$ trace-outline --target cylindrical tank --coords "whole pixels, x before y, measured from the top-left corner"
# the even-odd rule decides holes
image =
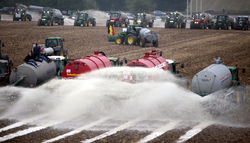
[[[61,11],[57,9],[53,9],[53,16],[62,17],[62,15]]]
[[[195,75],[192,80],[191,85],[191,90],[195,93],[200,95],[203,96],[213,93],[222,89],[227,88],[230,86],[232,78],[231,72],[230,71],[225,65],[221,64],[212,64]]]
[[[234,18],[232,16],[228,16],[227,18],[229,22],[230,23],[234,23]]]
[[[45,56],[50,56],[54,54],[54,49],[52,48],[46,48],[42,51]]]
[[[29,11],[33,11],[42,12],[43,8],[44,7],[39,6],[29,5],[28,9]]]
[[[205,21],[206,20],[212,21],[212,17],[211,14],[206,13],[202,13],[202,18],[203,16]]]
[[[28,87],[34,87],[41,84],[50,79],[56,76],[56,66],[54,62],[50,62],[48,63],[44,60],[41,62],[36,61],[36,63],[40,66],[36,67],[35,67],[29,64],[25,63],[19,66],[11,72],[9,82],[10,80],[10,84],[13,84],[23,77],[23,80],[18,84],[19,86]]]
[[[84,57],[71,62],[66,65],[63,70],[62,75],[63,78],[74,78],[81,75],[82,74],[93,71],[93,70],[97,70],[102,68],[111,67],[112,65],[108,58],[102,54],[99,54],[99,52],[95,50],[94,55]]]
[[[160,55],[156,55],[157,53],[161,53],[161,51],[152,50],[152,53],[150,53],[146,52],[144,57],[138,59],[133,61],[133,62],[128,63],[127,66],[132,67],[138,67],[153,68],[157,68],[165,70],[169,70],[169,66],[166,60],[167,59],[165,59]]]

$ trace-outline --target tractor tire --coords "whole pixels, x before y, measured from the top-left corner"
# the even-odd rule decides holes
[[[119,27],[122,27],[122,22],[119,22]]]
[[[55,26],[55,19],[54,17],[51,23],[51,26]]]
[[[144,47],[146,43],[145,39],[146,38],[142,37],[140,39],[140,47]]]
[[[93,21],[92,26],[96,26],[96,21]]]
[[[115,23],[115,27],[118,27],[119,26],[119,22],[117,20]]]
[[[200,29],[204,29],[204,23],[200,23]]]
[[[15,16],[13,16],[13,21],[16,21]]]
[[[68,58],[68,53],[67,49],[63,49],[63,55],[67,60]]]
[[[91,25],[91,21],[89,19],[87,27],[88,26],[90,26]]]
[[[244,25],[244,31],[248,30],[247,29],[247,25]]]
[[[142,28],[147,28],[147,23],[145,22],[142,23]]]
[[[168,22],[165,22],[165,28],[169,28],[169,26]]]
[[[134,35],[130,34],[128,34],[126,40],[127,38],[126,43],[129,45],[134,45],[136,43],[136,39]]]
[[[224,24],[224,30],[227,30],[227,26],[228,25]]]
[[[191,22],[190,25],[190,29],[194,29],[194,23]]]
[[[29,17],[28,20],[31,21],[32,19],[32,17]]]
[[[74,26],[77,26],[77,21],[75,19],[74,23]]]
[[[174,28],[178,28],[178,23],[176,21],[174,24]]]
[[[106,21],[106,27],[108,27],[109,23],[110,22]]]
[[[38,26],[41,26],[41,19],[39,19],[38,22]]]
[[[28,21],[29,20],[27,15],[26,14],[25,19],[24,21]]]
[[[158,47],[158,38],[153,44],[154,47]]]
[[[231,23],[231,30],[234,29],[234,23]]]
[[[124,41],[123,37],[119,36],[118,35],[115,39],[115,43],[119,45],[123,44]]]
[[[83,23],[83,27],[86,27],[87,26],[87,22],[85,20]]]
[[[48,20],[47,22],[47,26],[51,26],[51,20]]]
[[[213,22],[211,25],[211,29],[215,29],[215,24]]]
[[[186,28],[186,23],[182,23],[181,26],[181,28]]]
[[[208,25],[207,20],[204,25],[204,29],[207,29],[208,26],[206,25]]]
[[[149,27],[153,27],[153,23],[150,22],[149,25]]]

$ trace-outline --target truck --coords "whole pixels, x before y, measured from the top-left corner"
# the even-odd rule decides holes
[[[122,27],[124,24],[126,28],[129,23],[129,20],[127,15],[123,12],[119,11],[120,12],[110,12],[109,14],[109,18],[106,22],[106,27],[108,27],[110,25],[117,27],[120,26],[118,27]]]
[[[46,25],[49,26],[54,26],[56,22],[57,23],[59,24],[57,25],[64,25],[64,19],[62,14],[60,10],[48,7],[44,7],[42,11],[42,13],[41,17],[38,21],[38,26]]]
[[[1,52],[1,48],[4,47],[4,44],[1,43],[1,39],[0,42],[0,57],[1,55],[0,60],[0,86],[5,86],[9,84],[9,80],[11,68],[13,65],[12,61],[10,60],[9,59],[8,54],[2,54]]]
[[[146,28],[148,24],[148,27],[153,27],[154,20],[152,18],[151,14],[141,13],[137,13],[137,15],[134,21],[134,24],[140,24],[141,27]]]
[[[234,24],[235,26],[234,22],[234,18],[230,16],[226,15],[228,14],[225,14],[221,15],[217,15],[217,21],[216,19],[215,29],[221,29],[219,28],[227,30],[228,30],[230,25],[231,29],[234,29]]]
[[[50,47],[53,48],[54,52],[53,50],[54,54],[52,55],[65,56],[67,60],[68,58],[68,53],[67,49],[64,49],[63,47],[63,43],[65,40],[63,38],[59,37],[49,37],[47,34],[47,38],[45,40],[45,45],[44,47],[45,49]]]
[[[190,25],[190,29],[214,29],[215,25],[213,21],[212,20],[212,16],[210,14],[206,13],[201,13],[199,14],[195,14],[193,20],[194,21],[191,21]]]
[[[26,6],[22,4],[16,3],[14,7],[13,20],[14,21],[20,21],[18,20],[25,21],[30,21],[32,20],[32,16],[31,15],[26,13],[27,6]]]
[[[166,17],[165,24],[165,28],[186,28],[186,24],[187,22],[183,14],[177,11],[175,12],[171,12],[169,16]]]
[[[84,12],[77,12],[75,21],[74,22],[74,26],[79,26],[83,25],[85,27],[90,26],[92,23],[92,26],[96,26],[96,19],[94,17],[88,16],[90,15],[86,12],[88,11]]]
[[[125,44],[130,45],[135,45],[137,44],[141,46],[142,47],[144,47],[146,43],[151,43],[154,45],[152,46],[158,47],[158,38],[159,34],[155,33],[156,32],[150,30],[146,28],[141,28],[140,26],[142,25],[138,24],[131,24],[133,25],[128,25],[127,28],[123,28],[123,31],[119,34],[117,35],[115,39],[115,43],[119,45],[123,44],[125,40]]]
[[[245,30],[249,30],[249,27],[250,25],[248,16],[238,16],[236,19],[235,25],[234,28],[235,30],[240,29]]]
[[[242,90],[243,94],[245,90],[245,86],[244,84],[240,84],[238,74],[240,68],[236,67],[238,66],[237,63],[235,67],[231,66],[227,66],[223,65],[223,64],[219,57],[218,59],[214,59],[214,63],[196,74],[194,76],[191,83],[191,91],[203,97],[220,91],[224,89],[228,91],[226,95],[225,93],[223,99],[228,98],[238,99],[233,101],[238,102],[245,97],[242,97],[245,95],[238,97],[234,96],[235,97],[231,97],[229,96],[233,96],[231,89],[235,89],[237,87],[242,87]],[[245,69],[243,67],[242,72],[245,73]]]

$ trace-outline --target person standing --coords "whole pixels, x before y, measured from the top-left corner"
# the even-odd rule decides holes
[[[36,44],[33,48],[33,53],[36,57],[39,56],[40,56],[40,48],[37,43]]]

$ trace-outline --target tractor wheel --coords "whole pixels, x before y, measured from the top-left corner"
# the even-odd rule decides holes
[[[83,27],[87,27],[87,22],[85,20],[83,23]]]
[[[204,29],[207,29],[207,25],[208,25],[206,20],[204,27]]]
[[[93,21],[92,26],[96,26],[96,21]]]
[[[13,16],[13,21],[16,21],[15,16]]]
[[[75,19],[74,23],[74,26],[77,26],[77,21]]]
[[[134,45],[136,43],[136,39],[132,34],[128,34],[127,37],[127,41],[125,42],[129,45]]]
[[[31,17],[28,18],[30,22],[32,19]]]
[[[178,23],[176,21],[174,24],[174,28],[178,28]]]
[[[41,26],[41,19],[39,19],[38,22],[38,26]]]
[[[58,20],[58,25],[61,25],[61,20]]]
[[[118,35],[115,39],[115,43],[119,45],[123,44],[124,41],[123,37],[119,36]]]
[[[118,27],[119,26],[119,22],[117,20],[115,23],[115,27]]]
[[[194,29],[194,23],[191,22],[190,27],[190,29]]]
[[[122,27],[122,22],[119,22],[119,27]]]
[[[55,26],[55,18],[53,18],[51,25],[51,26]]]
[[[158,38],[153,44],[154,47],[158,47]]]
[[[231,30],[234,29],[234,23],[231,23]]]
[[[58,53],[59,53],[59,56],[64,56],[64,53],[62,48]]]
[[[135,41],[134,44],[135,46],[138,40],[136,36],[134,36]]]
[[[68,58],[68,53],[67,49],[63,49],[63,55],[67,60]]]
[[[204,29],[204,23],[200,23],[200,29]]]
[[[248,30],[247,29],[247,25],[244,25],[244,31]]]
[[[51,20],[48,20],[47,22],[47,26],[51,26]]]
[[[143,28],[147,28],[147,23],[145,22],[143,22],[142,25]]]
[[[25,18],[25,21],[28,21],[28,16],[26,14]]]
[[[165,22],[165,28],[169,28],[169,26],[168,22]]]
[[[227,26],[228,25],[224,24],[224,30],[227,30]]]
[[[179,28],[181,28],[182,24],[183,23],[179,23],[178,29]]]
[[[89,19],[88,24],[89,27],[91,25],[91,21]]]
[[[109,23],[110,22],[106,21],[106,27],[108,27]]]
[[[145,46],[146,42],[144,37],[141,37],[140,40],[140,46],[143,47]]]

